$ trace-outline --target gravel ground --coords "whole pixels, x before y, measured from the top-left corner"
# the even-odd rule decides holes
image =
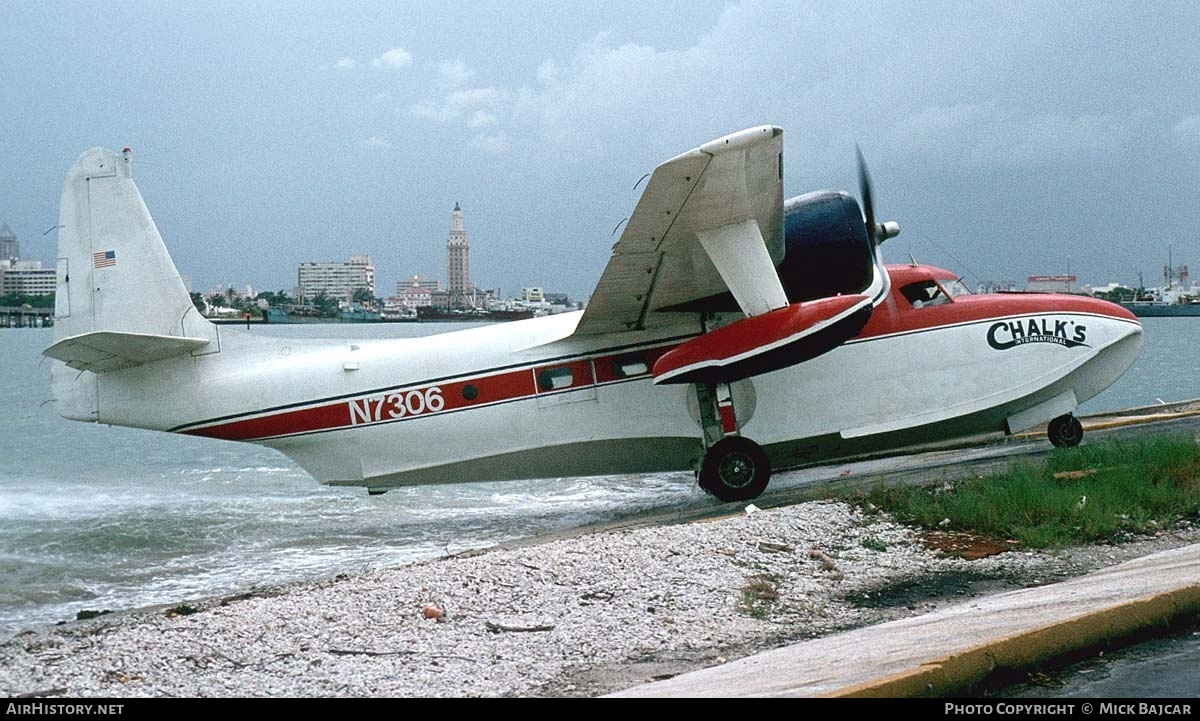
[[[0,646],[0,693],[115,696],[468,696],[593,695],[717,663],[790,642],[927,611],[966,596],[1047,583],[1169,547],[1200,541],[1200,529],[1193,528],[1119,546],[1098,546],[1053,553],[1011,551],[974,561],[940,557],[919,542],[914,532],[879,514],[869,515],[841,502],[812,502],[702,522],[591,533],[394,568],[260,590],[240,596],[188,602],[188,607],[145,609],[21,633]]]

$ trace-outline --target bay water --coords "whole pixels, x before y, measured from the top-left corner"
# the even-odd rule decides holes
[[[294,580],[330,576],[343,571],[395,565],[535,534],[638,514],[713,503],[686,473],[481,483],[394,489],[382,496],[369,497],[364,489],[323,487],[278,452],[248,444],[67,421],[59,417],[49,399],[49,366],[39,353],[52,342],[52,329],[0,329],[0,494],[0,638],[30,626],[74,618],[79,609],[122,609],[177,602]],[[1195,372],[1195,350],[1200,342],[1200,318],[1145,318],[1146,343],[1139,361],[1116,385],[1080,409],[1090,413],[1200,397],[1200,374]],[[249,332],[298,337],[360,338],[407,337],[464,328],[463,324],[257,325]]]

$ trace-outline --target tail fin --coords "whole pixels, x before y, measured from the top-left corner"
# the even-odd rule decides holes
[[[132,157],[127,149],[121,156],[99,147],[84,152],[69,173],[61,196],[55,341],[92,331],[111,331],[163,335],[215,337],[211,324],[198,314],[132,178]]]
[[[217,329],[197,312],[132,178],[132,155],[127,149],[120,155],[98,147],[84,152],[68,174],[61,197],[55,323],[54,357],[78,368],[107,369],[92,358],[91,366],[72,363],[73,349],[88,347],[95,353],[95,338],[120,341],[122,337],[165,338],[159,345],[183,352],[206,353],[217,348]],[[97,420],[96,376],[54,364],[51,387],[62,416],[84,420]],[[121,364],[110,364],[112,370]]]

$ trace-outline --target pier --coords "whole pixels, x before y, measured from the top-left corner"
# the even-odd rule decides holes
[[[50,327],[54,326],[54,308],[13,307],[0,307],[0,328]]]

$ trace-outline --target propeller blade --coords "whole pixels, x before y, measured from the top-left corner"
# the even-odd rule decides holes
[[[872,199],[872,185],[869,171],[860,147],[856,144],[860,195],[863,205],[864,223],[872,242],[877,242]]]
[[[874,244],[878,245],[886,240],[899,234],[900,230],[899,224],[894,221],[890,221],[880,224],[875,223],[872,195],[872,183],[869,171],[860,147],[856,143],[856,151],[858,167],[859,183],[864,216],[864,222],[868,235]]]

